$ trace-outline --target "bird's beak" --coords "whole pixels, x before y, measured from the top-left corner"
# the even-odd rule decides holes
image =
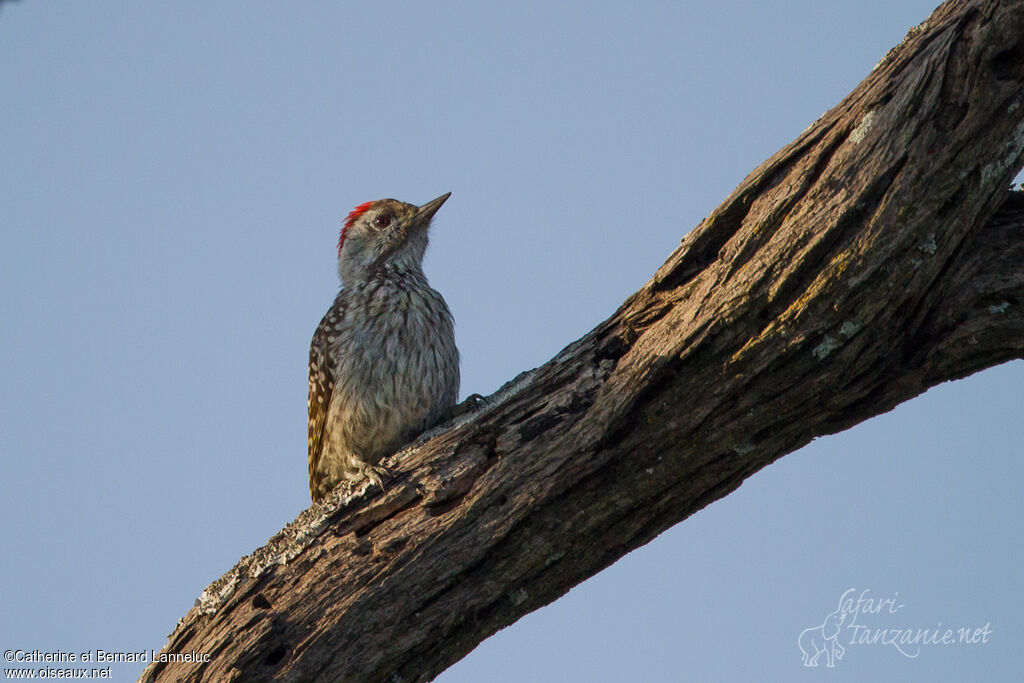
[[[414,218],[414,224],[419,225],[427,225],[433,216],[449,197],[452,193],[448,192],[425,204],[419,207]]]

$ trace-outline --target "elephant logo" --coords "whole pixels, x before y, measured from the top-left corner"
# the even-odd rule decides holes
[[[821,625],[803,630],[798,638],[798,645],[802,653],[802,661],[805,667],[818,667],[820,657],[824,653],[826,666],[831,668],[835,666],[836,659],[841,659],[845,653],[845,649],[839,644],[838,639],[845,616],[840,608],[829,614]]]

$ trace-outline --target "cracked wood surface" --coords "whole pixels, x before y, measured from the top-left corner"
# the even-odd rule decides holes
[[[1006,188],[1024,161],[1024,1],[950,0],[892,50],[852,93],[756,170],[687,237],[648,283],[603,323],[542,367],[520,375],[474,411],[434,430],[386,462],[397,474],[386,486],[337,491],[308,510],[207,589],[171,635],[163,653],[209,653],[211,661],[150,664],[141,681],[424,681],[432,678],[494,632],[562,595],[578,583],[740,485],[744,478],[818,436],[847,428],[941,383],[1024,355],[1024,199]]]

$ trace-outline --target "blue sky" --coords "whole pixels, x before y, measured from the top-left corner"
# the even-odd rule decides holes
[[[385,196],[421,203],[449,190],[454,194],[435,219],[425,270],[454,313],[462,359],[462,395],[491,392],[522,369],[536,367],[605,318],[655,271],[683,236],[756,166],[849,92],[906,32],[930,14],[936,0],[761,3],[478,3],[82,2],[23,0],[0,9],[0,289],[0,452],[3,456],[0,650],[156,650],[202,589],[306,508],[306,359],[310,336],[337,289],[334,247],[342,218],[357,203]],[[438,681],[901,680],[905,681],[1012,680],[1024,667],[1020,587],[1023,363],[1014,362],[944,386],[840,435],[820,439],[755,475],[736,491],[477,648]],[[991,626],[988,642],[925,647],[913,658],[885,645],[849,644],[834,670],[802,666],[798,636],[823,620],[847,589],[903,605],[894,615],[859,614],[859,623],[878,629]],[[116,680],[133,680],[141,666],[115,666]]]

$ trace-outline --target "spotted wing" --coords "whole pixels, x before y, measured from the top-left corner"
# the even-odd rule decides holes
[[[331,339],[337,332],[344,313],[343,298],[339,295],[318,326],[313,336],[310,349],[309,366],[308,421],[308,462],[311,497],[316,501],[319,463],[322,456],[326,420],[334,388],[334,362],[329,348]]]

